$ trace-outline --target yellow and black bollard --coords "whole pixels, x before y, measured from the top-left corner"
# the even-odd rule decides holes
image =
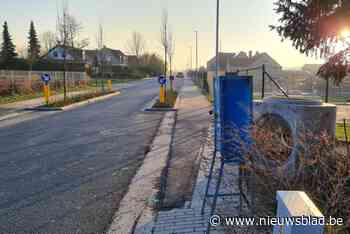
[[[166,102],[166,78],[164,76],[160,76],[158,79],[158,81],[160,85],[159,101],[162,105],[163,104]]]
[[[108,89],[111,93],[113,91],[112,82],[111,80],[108,80]]]
[[[50,87],[48,83],[45,83],[43,87],[44,89],[44,97],[46,105],[49,105],[50,93]]]
[[[164,85],[160,85],[160,95],[159,93],[160,98],[159,99],[161,104],[164,104],[165,102],[165,89]]]

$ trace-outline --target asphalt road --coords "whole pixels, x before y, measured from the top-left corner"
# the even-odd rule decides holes
[[[145,113],[141,111],[158,93],[158,87],[155,80],[144,80],[123,90],[122,94],[102,102],[93,104],[69,111],[41,116],[7,126],[0,126],[0,233],[101,233],[107,228],[122,196],[126,192],[127,186],[140,165],[162,117],[162,113]]]

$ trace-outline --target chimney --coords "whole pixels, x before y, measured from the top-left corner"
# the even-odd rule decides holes
[[[253,52],[251,51],[249,51],[249,59],[252,59]]]

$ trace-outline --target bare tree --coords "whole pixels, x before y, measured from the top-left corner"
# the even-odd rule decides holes
[[[169,61],[170,73],[170,77],[172,74],[172,68],[173,60],[175,52],[175,41],[173,36],[173,32],[171,31],[169,32],[168,41],[168,49]]]
[[[67,59],[67,55],[71,49],[76,48],[82,49],[88,45],[88,39],[79,40],[79,34],[82,29],[82,24],[77,21],[73,15],[69,11],[67,2],[63,2],[61,12],[58,12],[57,17],[57,41],[60,46],[62,46],[63,50],[64,76],[63,74],[64,100],[66,102],[67,94],[66,75]]]
[[[62,7],[62,12],[57,14],[57,38],[58,44],[60,44],[63,48],[63,56],[64,60],[63,63],[64,68],[63,75],[64,98],[64,101],[66,101],[67,97],[66,76],[66,62],[67,48],[69,45],[69,39],[70,37],[69,30],[70,32],[68,20],[69,22],[69,15],[67,3],[63,3],[65,4]]]
[[[137,57],[137,61],[141,57],[144,52],[145,48],[145,41],[141,33],[135,31],[135,32],[132,33],[132,36],[130,40],[128,41],[127,46],[129,52]]]
[[[136,56],[138,60],[141,57],[145,49],[145,44],[146,44],[144,39],[143,38],[142,34],[138,32],[133,32],[131,38],[128,42],[127,46],[129,53],[130,53]]]
[[[43,49],[42,53],[45,54],[52,48],[57,45],[56,35],[51,31],[45,31],[45,32],[41,34],[41,41],[43,45]]]
[[[106,48],[104,44],[104,32],[102,24],[100,22],[98,29],[97,38],[96,36],[97,44],[97,53],[96,60],[97,58],[97,63],[100,69],[99,69],[103,79],[105,75],[105,67],[108,61],[107,60]],[[102,83],[103,85],[103,80]]]
[[[88,38],[82,39],[79,38],[81,32],[83,28],[82,23],[77,20],[69,11],[67,3],[64,3],[62,8],[62,12],[58,14],[57,21],[57,34],[58,40],[60,43],[73,48],[77,48],[81,49],[88,46],[89,42]]]
[[[167,61],[169,45],[168,27],[168,11],[165,9],[164,9],[162,14],[161,23],[161,43],[164,50],[164,63],[165,61],[164,67],[164,71],[166,77],[167,74]]]

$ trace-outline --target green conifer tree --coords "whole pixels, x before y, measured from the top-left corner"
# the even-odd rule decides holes
[[[38,38],[34,25],[33,21],[31,21],[30,26],[29,35],[28,40],[29,38],[28,53],[28,60],[29,60],[31,64],[38,60],[40,56],[40,46]]]
[[[17,57],[17,54],[15,50],[15,46],[12,41],[11,35],[9,34],[7,22],[5,21],[4,25],[3,26],[3,40],[1,50],[1,54],[0,52],[1,57],[1,61],[6,64],[14,62],[14,61]]]

